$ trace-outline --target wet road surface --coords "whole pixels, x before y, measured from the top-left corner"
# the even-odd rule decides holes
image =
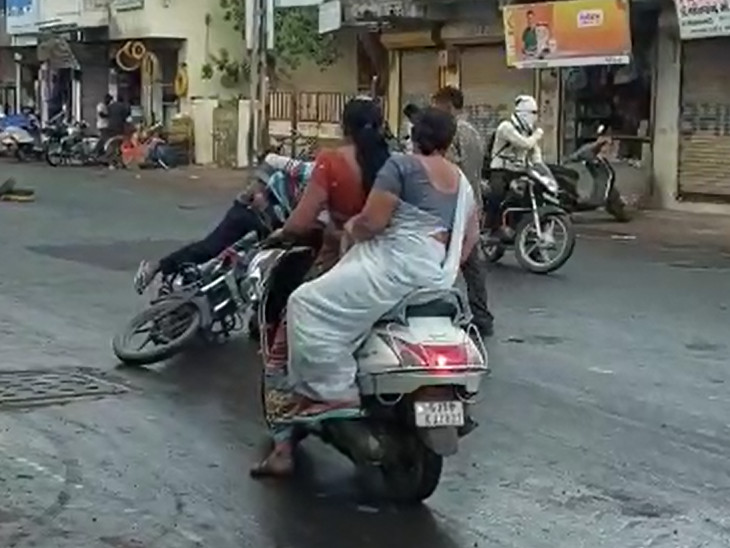
[[[488,284],[499,326],[489,346],[492,371],[475,412],[482,426],[463,443],[459,455],[448,461],[440,489],[421,509],[401,510],[364,503],[348,462],[315,441],[305,443],[298,477],[284,484],[250,481],[247,470],[259,455],[264,432],[258,406],[258,355],[244,337],[219,347],[195,349],[180,359],[148,369],[119,368],[110,350],[111,334],[145,303],[131,291],[131,275],[140,258],[158,255],[203,232],[223,211],[235,192],[170,185],[153,185],[110,174],[1,164],[2,173],[12,172],[39,192],[36,204],[0,204],[0,295],[1,387],[16,378],[17,395],[33,393],[16,371],[78,372],[77,387],[98,396],[60,405],[24,405],[0,410],[0,546],[64,548],[273,547],[279,548],[368,547],[468,548],[485,547],[545,548],[730,547],[730,342],[730,258],[699,249],[644,247],[640,240],[616,240],[595,235],[580,239],[574,258],[556,276],[540,277],[520,272],[509,259],[491,272]]]

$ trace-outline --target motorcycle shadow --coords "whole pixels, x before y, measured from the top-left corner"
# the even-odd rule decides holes
[[[400,548],[404,546],[422,546],[430,548],[459,548],[461,544],[447,526],[427,506],[401,507],[386,505],[378,505],[373,501],[364,501],[357,486],[357,478],[345,476],[345,466],[330,469],[320,450],[317,455],[310,454],[309,447],[303,447],[297,456],[297,472],[294,477],[274,483],[266,483],[260,493],[262,504],[255,517],[272,539],[282,546],[296,546],[300,548],[318,548],[335,544],[350,547]],[[323,480],[323,470],[327,470],[327,478]]]

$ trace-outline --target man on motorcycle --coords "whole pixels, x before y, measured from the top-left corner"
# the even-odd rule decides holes
[[[134,287],[140,295],[160,272],[164,276],[176,272],[184,264],[200,264],[212,259],[252,231],[256,231],[262,236],[280,226],[293,208],[296,200],[310,177],[314,163],[295,160],[275,154],[268,154],[257,172],[258,179],[253,188],[239,195],[216,227],[204,238],[183,247],[157,261],[142,261],[134,278]]]
[[[523,172],[528,163],[542,163],[542,156],[539,144],[544,131],[536,126],[538,118],[538,106],[535,98],[529,95],[518,95],[515,100],[513,115],[507,120],[502,121],[497,128],[491,145],[489,179],[490,193],[487,200],[487,223],[493,238],[501,239],[501,205],[511,182]]]

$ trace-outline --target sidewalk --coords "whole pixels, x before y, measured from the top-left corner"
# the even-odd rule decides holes
[[[624,224],[606,220],[604,215],[598,221],[588,216],[577,218],[576,223],[580,232],[585,234],[608,235],[618,238],[632,238],[653,244],[671,247],[695,247],[711,249],[730,254],[730,216],[687,213],[670,211],[646,210],[637,212],[635,218],[630,222]]]

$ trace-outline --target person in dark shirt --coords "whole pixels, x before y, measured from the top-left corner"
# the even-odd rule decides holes
[[[538,44],[537,33],[534,18],[534,12],[530,9],[526,15],[526,27],[522,35],[523,50],[523,54],[532,57],[537,55],[538,51]]]
[[[127,125],[127,121],[131,113],[130,108],[127,104],[118,98],[117,100],[112,102],[108,107],[108,129],[110,135],[119,135],[124,134]]]

